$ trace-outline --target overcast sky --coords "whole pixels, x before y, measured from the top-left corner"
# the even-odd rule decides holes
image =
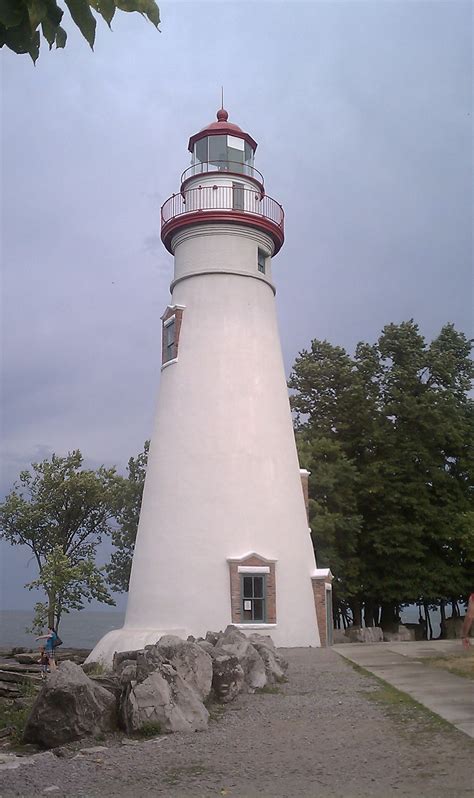
[[[34,460],[80,448],[90,465],[116,464],[121,470],[149,436],[160,373],[160,317],[169,300],[172,260],[159,239],[159,206],[179,185],[179,176],[189,162],[188,137],[215,118],[222,83],[229,117],[258,140],[256,166],[264,174],[268,193],[282,203],[286,212],[286,243],[273,265],[284,360],[288,374],[298,352],[317,336],[352,350],[359,340],[374,342],[384,324],[414,317],[429,340],[448,321],[467,334],[472,332],[471,142],[472,40],[472,4],[455,0],[428,2],[232,2],[202,3],[162,3],[161,34],[138,15],[117,13],[111,33],[99,19],[94,54],[67,18],[67,49],[49,52],[44,42],[35,68],[28,57],[2,50],[3,74],[3,292],[2,296],[3,424],[2,495],[10,487],[21,468]],[[2,547],[2,603],[4,608],[29,608],[33,597],[22,586],[36,575],[24,552]]]

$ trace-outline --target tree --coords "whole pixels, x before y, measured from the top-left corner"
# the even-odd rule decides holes
[[[40,48],[40,29],[51,50],[53,43],[58,49],[66,46],[67,34],[61,24],[64,12],[55,0],[0,0],[0,48],[5,45],[18,54],[29,54],[34,62],[38,59]],[[93,11],[100,15],[110,27],[113,18],[117,9],[127,12],[136,11],[146,16],[157,29],[160,21],[159,9],[154,0],[65,0],[72,19],[93,50],[97,22]]]
[[[343,507],[347,521],[356,513],[362,519],[354,550],[360,579],[360,600],[355,594],[344,569],[349,557],[338,540],[332,556],[341,568],[340,578],[347,595],[352,596],[354,617],[360,617],[360,604],[364,604],[366,623],[380,620],[385,627],[397,621],[400,605],[417,601],[426,606],[439,601],[459,601],[468,591],[474,575],[474,544],[472,492],[473,462],[472,451],[473,403],[468,394],[474,367],[469,357],[470,341],[448,324],[428,346],[414,321],[387,325],[375,345],[359,344],[352,359],[343,349],[315,340],[297,359],[289,384],[295,392],[292,398],[299,437],[316,447],[322,436],[338,446],[358,476],[352,483],[355,504],[343,497],[341,482],[333,484],[331,500]],[[316,521],[312,524],[317,549],[326,543]],[[316,462],[322,467],[321,453],[316,453]]]
[[[115,516],[119,526],[112,530],[112,539],[115,549],[111,556],[111,560],[106,569],[109,583],[116,592],[127,592],[139,519],[147,465],[149,448],[149,441],[145,441],[143,452],[135,457],[131,457],[128,462],[128,478],[122,481],[117,496]]]
[[[107,588],[103,570],[95,564],[96,550],[104,535],[111,533],[109,522],[113,516],[113,509],[119,482],[114,468],[99,467],[96,471],[82,469],[83,457],[78,449],[63,457],[54,456],[39,463],[33,463],[30,470],[22,471],[16,484],[0,506],[0,536],[13,545],[23,545],[32,550],[38,569],[38,577],[27,587],[43,589],[47,600],[36,605],[35,626],[58,626],[62,615],[73,609],[80,610],[93,599],[111,605],[115,604]]]

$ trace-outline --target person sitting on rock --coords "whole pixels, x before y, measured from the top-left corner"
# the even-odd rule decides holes
[[[44,646],[40,646],[40,657],[38,661],[40,665],[41,674],[41,678],[44,679],[46,678],[46,674],[49,672],[49,668],[50,660],[48,654],[47,654]]]
[[[474,622],[474,593],[471,593],[468,600],[468,604],[466,614],[464,618],[461,635],[462,639],[462,644],[465,649],[468,649],[470,645],[469,637],[471,628]]]

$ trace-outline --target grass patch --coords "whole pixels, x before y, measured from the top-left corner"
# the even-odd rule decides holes
[[[410,739],[424,735],[428,735],[440,732],[450,732],[456,734],[457,730],[451,724],[404,692],[399,690],[364,668],[346,659],[345,661],[357,672],[375,682],[376,686],[358,691],[370,701],[383,708],[390,719],[396,723],[400,731],[404,732]]]
[[[160,724],[156,722],[150,722],[143,725],[134,735],[141,738],[152,738],[157,736],[161,734],[162,732]]]
[[[96,662],[90,664],[83,668],[84,672],[89,676],[103,676],[108,674],[109,672],[105,666],[105,665],[100,662]]]
[[[469,679],[474,679],[474,652],[467,651],[452,655],[421,658],[418,661],[424,665],[430,667],[438,668]]]
[[[264,687],[260,688],[256,688],[255,693],[258,694],[280,694],[281,690],[278,686],[274,685],[265,685]]]
[[[0,700],[0,728],[10,727],[14,730],[7,740],[16,746],[21,744],[24,729],[33,704],[36,697],[36,691],[33,684],[28,680],[19,686],[19,698],[23,699],[22,706],[15,705],[15,699],[12,700],[8,699]]]
[[[209,697],[204,703],[209,715],[211,721],[217,721],[221,720],[225,712],[225,704],[216,701]]]

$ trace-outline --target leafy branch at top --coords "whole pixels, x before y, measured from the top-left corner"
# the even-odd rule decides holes
[[[64,48],[66,44],[67,34],[61,23],[63,19],[64,11],[54,0],[0,0],[0,48],[5,45],[17,54],[29,54],[35,63],[39,55],[41,38],[40,31],[50,47]],[[154,0],[64,0],[73,20],[89,44],[93,49],[96,30],[96,19],[92,11],[100,15],[110,27],[117,9],[127,12],[137,12],[146,17],[157,29],[160,22],[159,8]]]

